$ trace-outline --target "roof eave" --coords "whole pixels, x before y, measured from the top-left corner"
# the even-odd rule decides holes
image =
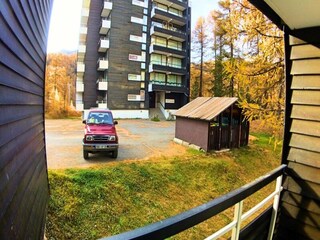
[[[250,0],[248,1],[252,4],[265,15],[280,29],[287,33],[288,34],[298,38],[315,46],[319,48],[320,48],[319,40],[320,36],[320,24],[319,26],[315,26],[297,29],[290,29],[288,26],[276,12],[263,0]]]

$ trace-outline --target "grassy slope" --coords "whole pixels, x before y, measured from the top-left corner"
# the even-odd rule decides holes
[[[190,151],[187,155],[177,158],[167,158],[139,161],[132,161],[113,163],[104,168],[86,169],[73,169],[62,171],[49,171],[49,178],[51,190],[51,198],[49,204],[46,233],[47,239],[94,239],[119,233],[149,224],[169,217],[204,203],[245,184],[266,173],[280,164],[280,150],[273,151],[273,146],[268,144],[268,136],[259,134],[258,139],[248,147],[221,154],[207,154]],[[204,222],[174,237],[174,239],[202,239],[232,219],[234,212],[230,209],[218,216]],[[245,202],[245,209],[261,200],[271,188],[261,191]]]

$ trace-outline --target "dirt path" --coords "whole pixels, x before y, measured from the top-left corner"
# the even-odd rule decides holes
[[[117,130],[120,141],[119,154],[116,160],[105,154],[91,154],[89,160],[84,160],[82,154],[82,142],[84,127],[80,119],[76,120],[63,119],[55,120],[46,120],[46,135],[47,151],[48,169],[54,169],[87,167],[91,167],[97,164],[102,164],[115,161],[139,159],[145,159],[157,156],[174,156],[184,154],[187,148],[173,142],[175,123],[174,121],[165,121],[155,122],[148,120],[118,120]]]

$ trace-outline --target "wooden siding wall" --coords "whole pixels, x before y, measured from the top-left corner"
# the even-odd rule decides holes
[[[175,137],[179,139],[198,146],[205,150],[206,151],[208,151],[208,137],[209,122],[199,120],[195,119],[190,119],[181,117],[177,117],[176,119],[175,132]]]
[[[45,145],[44,118],[44,82],[46,58],[47,37],[52,0],[1,0],[0,5],[0,132],[0,239],[43,239],[47,204],[49,196]]]
[[[284,161],[288,164],[289,170],[284,186],[285,190],[282,196],[278,239],[320,239],[320,49],[310,44],[308,44],[294,37],[290,37],[289,41],[290,45],[286,51],[289,51],[292,65],[290,73],[292,81],[291,88],[289,93],[291,104],[289,124],[290,129],[289,136],[289,146],[283,146],[288,147],[289,151]]]

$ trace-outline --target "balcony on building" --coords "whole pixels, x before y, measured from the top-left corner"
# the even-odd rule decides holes
[[[82,25],[80,26],[79,35],[79,39],[81,42],[85,42],[86,41],[87,31],[87,27],[86,25]]]
[[[162,23],[153,22],[150,30],[150,34],[151,36],[153,35],[163,37],[169,39],[175,40],[180,42],[184,42],[186,39],[186,33],[174,27],[173,26],[172,24],[168,23],[160,24]]]
[[[180,26],[182,26],[186,25],[186,19],[181,11],[178,13],[167,10],[161,8],[155,7],[154,6],[151,12],[151,18],[154,18],[159,19],[166,22]]]
[[[157,0],[157,2],[158,2],[165,5],[170,6],[179,10],[183,11],[188,8],[188,5],[186,0]]]
[[[108,60],[105,58],[100,58],[97,63],[98,64],[97,69],[99,71],[104,71],[108,69]]]
[[[98,51],[101,52],[106,52],[107,50],[108,48],[109,50],[109,39],[107,38],[101,38],[99,42],[99,47]]]
[[[77,75],[79,76],[83,76],[83,75],[85,71],[85,64],[82,62],[77,62]]]
[[[84,60],[84,58],[86,51],[86,45],[82,44],[79,44],[78,49],[78,62],[79,60],[82,61]]]
[[[103,8],[102,9],[101,13],[101,17],[108,17],[112,9],[113,5],[111,1],[109,0],[104,0]]]
[[[81,11],[81,23],[82,25],[86,25],[88,21],[89,15],[89,9],[87,8],[83,8]]]
[[[98,79],[97,82],[97,86],[98,90],[103,91],[107,91],[108,89],[108,83],[106,79]]]
[[[186,74],[186,70],[185,67],[172,64],[168,64],[164,65],[156,62],[151,62],[151,63],[149,66],[149,71],[150,73],[155,72],[159,72],[169,74],[184,75]]]
[[[78,100],[80,101],[78,101],[77,99],[76,104],[76,111],[83,111],[84,109],[84,105],[83,101]]]
[[[148,85],[148,92],[159,91],[172,92],[179,93],[183,93],[187,94],[188,92],[187,88],[182,84],[177,84],[165,82],[154,80],[150,80],[149,84]]]
[[[169,46],[162,46],[154,44],[151,44],[149,49],[149,53],[152,54],[152,53],[163,54],[163,55],[175,57],[180,58],[185,58],[186,56],[186,51],[182,49],[177,48],[173,48]]]
[[[102,34],[106,35],[109,31],[111,27],[111,20],[104,18],[103,17],[101,24],[100,30],[99,33]]]
[[[76,84],[76,92],[84,92],[84,84],[82,79],[77,79]]]

